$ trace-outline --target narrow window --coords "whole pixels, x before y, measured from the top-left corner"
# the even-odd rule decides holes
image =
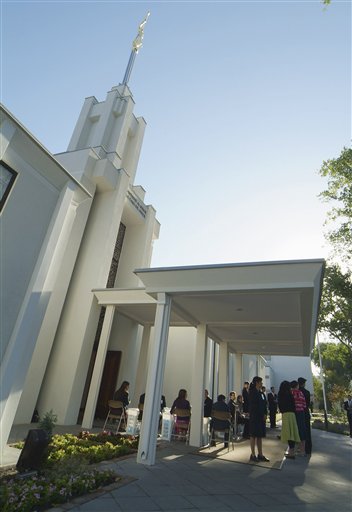
[[[17,173],[1,160],[0,165],[0,213],[4,206],[11,189],[17,176]]]

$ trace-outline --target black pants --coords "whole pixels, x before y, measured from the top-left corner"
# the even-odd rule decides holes
[[[269,410],[270,426],[271,428],[275,428],[276,426],[276,413],[277,413],[276,409],[271,409]]]
[[[244,428],[242,436],[243,438],[247,438],[251,437],[249,435],[249,419],[247,418],[245,418],[244,423]]]
[[[349,424],[350,433],[350,437],[352,437],[352,412],[348,411],[347,413],[347,417]]]
[[[312,450],[311,428],[310,419],[310,414],[308,410],[306,410],[305,415],[305,421],[306,431],[307,437],[305,443],[305,453],[307,454],[311,454]]]
[[[224,447],[226,448],[228,447],[229,437],[229,432],[225,432],[224,435]],[[211,442],[211,446],[215,446],[216,442],[215,441],[215,433],[213,429],[212,431]]]

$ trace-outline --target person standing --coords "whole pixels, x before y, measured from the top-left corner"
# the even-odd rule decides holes
[[[270,427],[272,429],[276,428],[276,416],[278,408],[278,401],[274,386],[272,386],[270,391],[267,396],[268,402],[269,411]]]
[[[290,383],[291,387],[291,391],[294,399],[295,404],[295,408],[296,420],[299,433],[301,441],[300,446],[300,451],[302,455],[304,455],[305,449],[305,443],[307,436],[306,432],[305,417],[306,401],[302,391],[299,388],[298,381],[295,380]]]
[[[350,432],[350,436],[352,439],[352,395],[348,395],[348,397],[344,402],[344,408],[347,414],[347,417],[349,425]]]
[[[242,393],[243,407],[243,411],[244,413],[248,413],[249,411],[249,382],[247,381],[245,381],[243,386]]]
[[[209,397],[209,393],[207,389],[205,389],[204,394],[204,417],[211,417],[211,413],[213,402],[213,400]]]
[[[295,459],[295,444],[301,441],[300,438],[296,420],[295,409],[295,404],[291,389],[290,382],[284,380],[280,385],[278,396],[278,404],[282,417],[281,441],[289,444],[285,457],[289,459]]]
[[[249,382],[245,380],[244,385],[242,391],[243,411],[244,416],[245,420],[243,432],[242,437],[246,439],[250,438],[249,433],[249,425],[248,421],[249,405],[249,394],[248,390],[249,386]]]
[[[266,387],[264,386],[262,386],[261,391],[262,397],[265,403],[265,425],[266,423],[268,411],[268,404],[266,392]]]
[[[250,457],[250,461],[256,462],[260,461],[269,462],[269,459],[263,455],[262,446],[262,439],[266,434],[265,420],[266,416],[266,402],[263,398],[262,391],[262,378],[255,375],[249,388],[249,429],[251,453]],[[255,448],[255,444],[257,447],[258,454],[256,457]]]
[[[312,448],[311,427],[311,420],[310,411],[311,397],[310,393],[305,387],[306,379],[302,377],[298,378],[299,389],[303,394],[306,400],[305,419],[306,434],[305,451],[306,455],[310,456],[312,452]]]

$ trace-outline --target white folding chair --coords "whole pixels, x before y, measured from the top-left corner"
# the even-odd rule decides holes
[[[123,427],[126,429],[127,424],[126,419],[126,415],[123,403],[120,401],[113,400],[109,400],[108,403],[109,409],[103,428],[104,431],[111,420],[114,427],[117,425],[116,429],[116,433],[118,433],[120,428],[121,423],[123,423]]]

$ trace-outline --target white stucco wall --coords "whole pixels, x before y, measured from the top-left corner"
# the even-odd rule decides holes
[[[311,361],[309,357],[297,357],[293,356],[289,357],[277,356],[272,356],[270,364],[273,370],[273,377],[274,381],[273,384],[278,391],[281,381],[286,380],[291,381],[296,380],[300,377],[304,377],[307,380],[306,387],[312,394],[313,390],[313,385],[311,365]]]
[[[142,329],[137,323],[116,312],[114,318],[109,341],[109,350],[122,351],[119,374],[116,378],[116,384],[115,388],[118,388],[124,380],[130,382],[130,397],[134,396],[134,391],[138,364],[140,347],[141,343]],[[136,406],[137,404],[132,404]]]
[[[197,365],[197,361],[194,361],[196,334],[196,329],[191,327],[172,327],[169,331],[168,347],[166,359],[166,363],[163,389],[166,400],[167,406],[170,407],[177,396],[179,389],[183,388],[187,390],[188,394],[188,398],[192,405],[191,389],[192,377],[195,365]]]
[[[39,255],[40,250],[59,196],[59,191],[34,168],[10,147],[4,156],[4,161],[19,174],[0,218],[0,226],[2,239],[1,250],[1,268],[0,307],[3,319],[1,331],[2,337],[0,347],[1,359],[5,351],[12,332],[30,280]]]

